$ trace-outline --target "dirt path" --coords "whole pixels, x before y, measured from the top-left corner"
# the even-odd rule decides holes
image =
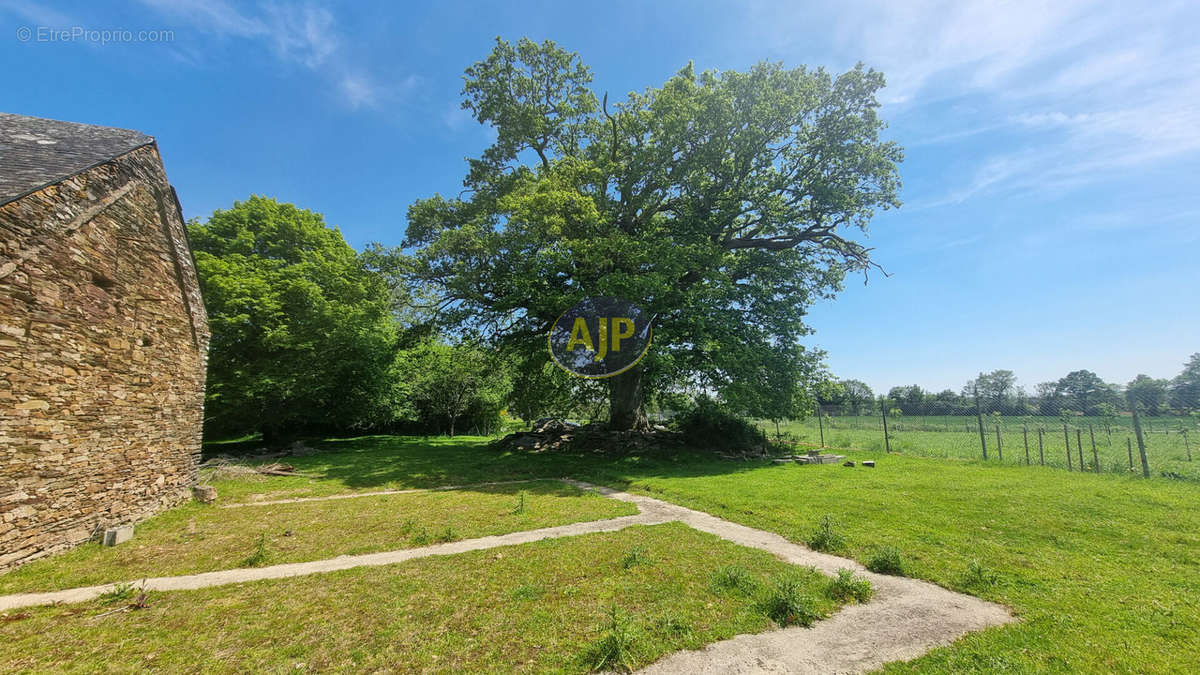
[[[587,533],[617,531],[636,524],[649,525],[677,521],[740,545],[767,551],[788,562],[813,567],[831,576],[839,569],[850,568],[869,579],[877,590],[869,604],[848,606],[810,628],[796,627],[737,637],[712,644],[700,650],[672,653],[640,672],[657,674],[750,673],[849,673],[870,670],[891,661],[912,659],[935,647],[947,644],[969,632],[1014,621],[1007,608],[922,581],[871,573],[853,560],[812,551],[775,534],[730,522],[711,515],[658,500],[564,478],[567,483],[637,505],[641,512],[636,515],[453,542],[418,548],[256,568],[235,569],[192,575],[145,579],[144,588],[159,591],[186,590],[266,579],[283,578],[367,566],[385,565],[436,555],[446,555]],[[114,588],[116,583],[61,591],[0,596],[0,612],[38,605],[89,601]]]

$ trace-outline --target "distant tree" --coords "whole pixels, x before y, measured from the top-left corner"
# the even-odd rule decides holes
[[[192,221],[188,227],[212,331],[206,403],[206,427],[213,434],[234,434],[261,431],[269,442],[306,431],[358,429],[386,425],[404,414],[402,385],[390,377],[398,334],[389,314],[390,294],[381,276],[369,270],[337,229],[326,226],[320,214],[264,197],[254,196],[226,210],[216,210],[206,222]]]
[[[1174,378],[1171,383],[1170,396],[1171,407],[1184,412],[1200,410],[1200,352],[1192,354],[1181,373]]]
[[[1003,414],[1012,414],[1016,378],[1012,370],[995,370],[988,373],[980,373],[974,380],[970,380],[963,388],[963,396],[973,398],[977,395],[985,410],[1001,412]]]
[[[437,420],[445,423],[443,428],[451,438],[456,435],[459,420],[473,413],[476,418],[494,418],[503,406],[510,389],[510,384],[507,374],[495,356],[478,348],[466,345],[450,345],[435,341],[430,341],[404,355],[407,363],[404,369],[411,384],[411,394],[414,404],[426,419]]]
[[[1113,386],[1105,383],[1099,376],[1089,370],[1078,370],[1070,373],[1058,381],[1055,385],[1055,393],[1065,397],[1070,408],[1086,415],[1096,414],[1095,406],[1102,402],[1112,402],[1116,397]]]
[[[1142,406],[1141,411],[1148,415],[1156,416],[1164,413],[1168,404],[1168,400],[1170,381],[1163,379],[1156,379],[1140,373],[1128,384],[1127,389],[1128,396],[1133,400],[1139,402]]]
[[[840,380],[844,393],[844,398],[846,403],[850,408],[853,414],[861,414],[864,409],[875,400],[875,395],[871,388],[865,383],[861,381],[852,379]]]
[[[623,296],[655,316],[654,349],[638,366],[602,381],[609,391],[609,422],[616,429],[644,428],[646,393],[700,379],[704,388],[754,410],[778,409],[819,354],[793,348],[809,331],[802,320],[809,305],[838,291],[846,273],[870,267],[870,249],[855,239],[877,211],[898,205],[900,147],[881,138],[876,94],[885,83],[881,74],[859,66],[839,75],[763,62],[744,71],[697,72],[689,63],[665,83],[605,107],[589,87],[592,74],[577,55],[548,42],[498,40],[490,55],[466,70],[463,107],[495,130],[495,142],[470,162],[464,190],[455,197],[434,196],[417,201],[409,210],[406,246],[415,249],[414,279],[437,290],[443,319],[456,331],[476,333],[499,345],[544,344],[546,332],[561,313],[587,296]],[[754,385],[783,388],[757,398],[747,390]],[[760,382],[763,362],[777,369]]]
[[[919,415],[923,413],[927,394],[920,385],[908,385],[910,386],[894,387],[889,391],[887,398],[895,402],[897,406],[906,415]]]

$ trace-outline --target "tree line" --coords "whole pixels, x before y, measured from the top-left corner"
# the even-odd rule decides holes
[[[1066,413],[1089,415],[1113,415],[1131,410],[1131,402],[1138,404],[1140,413],[1153,416],[1200,412],[1200,353],[1195,353],[1184,365],[1180,373],[1171,379],[1160,379],[1140,374],[1125,385],[1109,383],[1090,370],[1075,370],[1056,380],[1037,384],[1032,395],[1018,384],[1014,371],[1002,369],[984,373],[969,381],[958,392],[948,389],[938,392],[927,391],[919,385],[891,387],[883,398],[889,407],[905,415],[974,415],[978,409],[988,414],[1057,416]],[[858,380],[836,380],[818,390],[818,400],[822,406],[837,406],[846,414],[876,414],[879,407],[869,386]]]

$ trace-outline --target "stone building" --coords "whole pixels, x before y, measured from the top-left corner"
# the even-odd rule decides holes
[[[179,202],[166,177],[154,138],[133,131],[0,114],[0,571],[90,539],[106,527],[133,522],[185,498],[195,480],[200,446],[209,329]]]

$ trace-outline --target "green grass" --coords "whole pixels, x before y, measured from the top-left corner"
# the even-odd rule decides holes
[[[1019,623],[975,633],[914,661],[888,666],[888,672],[939,673],[986,672],[1200,672],[1200,505],[1200,489],[1193,483],[1105,474],[1068,476],[1059,470],[875,454],[855,456],[879,461],[876,470],[835,466],[750,466],[725,472],[706,463],[674,471],[650,470],[629,477],[625,487],[799,540],[815,528],[822,514],[831,513],[842,525],[847,554],[865,564],[881,547],[892,546],[902,552],[905,574],[1006,604],[1021,618]]]
[[[1057,469],[851,450],[850,460],[877,459],[878,468],[733,462],[693,456],[651,458],[497,452],[484,447],[485,439],[368,438],[320,442],[328,453],[294,460],[314,478],[265,477],[229,494],[330,493],[391,487],[421,487],[520,478],[570,476],[672,501],[803,542],[830,513],[845,544],[841,553],[864,563],[881,547],[901,550],[906,574],[1010,606],[1021,622],[973,634],[915,660],[887,667],[892,672],[1200,672],[1200,486],[1192,482],[1115,474],[1069,474]],[[691,627],[702,641],[768,626],[753,607],[777,575],[718,548],[678,561],[673,537],[669,546],[609,535],[576,539],[607,543],[578,554],[579,565],[563,571],[534,562],[549,542],[506,550],[494,567],[490,551],[458,556],[409,564],[299,579],[197,591],[186,602],[190,611],[175,613],[177,593],[155,594],[151,608],[57,628],[77,606],[28,611],[36,618],[0,624],[0,661],[48,670],[66,663],[80,670],[89,663],[141,665],[149,653],[178,669],[191,658],[230,657],[230,666],[209,661],[209,669],[283,669],[301,660],[314,669],[367,670],[394,658],[396,670],[582,669],[579,655],[602,636],[610,604],[637,617],[639,629],[654,635],[655,626]],[[760,591],[748,594],[717,588],[714,580],[727,565],[752,571]],[[698,621],[694,602],[741,608],[743,619]],[[621,557],[640,544],[655,564],[622,567]],[[628,586],[664,574],[669,581],[661,592],[631,592]],[[573,593],[589,600],[559,615],[561,598]],[[519,492],[501,496],[498,514],[513,512]],[[680,636],[659,644],[662,650],[701,644]],[[399,581],[413,573],[399,570],[428,569],[422,586]],[[587,626],[568,638],[551,627],[560,620],[570,627]],[[98,603],[83,606],[82,618],[109,609]],[[193,646],[181,634],[194,628],[201,637]],[[342,620],[350,629],[329,632]],[[252,538],[238,554],[250,554]],[[824,578],[812,592],[823,594]]]
[[[34,562],[0,577],[0,593],[42,591],[162,576],[332,558],[338,555],[370,553],[634,514],[637,508],[554,480],[512,485],[274,505],[260,505],[226,509],[195,503],[169,511],[138,525],[133,540],[116,548],[89,543],[52,558]],[[522,494],[525,506],[518,514],[512,506]]]
[[[99,601],[77,605],[28,609],[3,623],[0,660],[8,671],[92,672],[100,668],[113,671],[261,672],[334,671],[442,672],[585,671],[596,665],[639,667],[677,649],[692,649],[738,634],[773,628],[755,598],[714,592],[704,583],[722,564],[735,564],[764,583],[775,578],[793,579],[798,597],[819,598],[825,578],[811,570],[795,568],[762,551],[744,548],[674,522],[406,562],[401,564],[190,591],[154,594],[148,608],[100,616],[114,608]],[[654,566],[622,567],[623,552],[639,547],[655,560]],[[831,600],[819,599],[810,609],[824,615],[837,608]],[[610,608],[618,615],[618,634],[614,635]]]
[[[1068,422],[1065,436],[1062,419],[1007,417],[996,419],[984,417],[989,462],[1020,464],[1026,463],[1025,444],[1028,439],[1030,463],[1063,468],[1068,468],[1066,435],[1070,437],[1071,469],[1078,471],[1081,440],[1084,471],[1094,472],[1097,458],[1102,472],[1142,474],[1139,453],[1129,418],[1074,417]],[[888,418],[891,451],[909,455],[942,458],[975,459],[983,457],[976,418],[957,416]],[[1149,469],[1154,477],[1169,474],[1182,479],[1200,481],[1200,432],[1192,418],[1146,418],[1143,423]],[[881,419],[876,417],[837,417],[824,419],[825,446],[881,452],[885,449]],[[811,418],[779,425],[783,437],[806,445],[819,445],[821,436],[817,419]],[[775,439],[775,425],[768,421],[759,426]],[[1132,470],[1127,440],[1132,441]],[[996,426],[1000,426],[1000,441],[997,445]],[[1190,429],[1187,438],[1179,431],[1184,428]],[[1096,442],[1096,454],[1092,452],[1092,436]],[[1038,445],[1039,429],[1041,433],[1041,450]],[[1189,444],[1192,460],[1188,459]]]

